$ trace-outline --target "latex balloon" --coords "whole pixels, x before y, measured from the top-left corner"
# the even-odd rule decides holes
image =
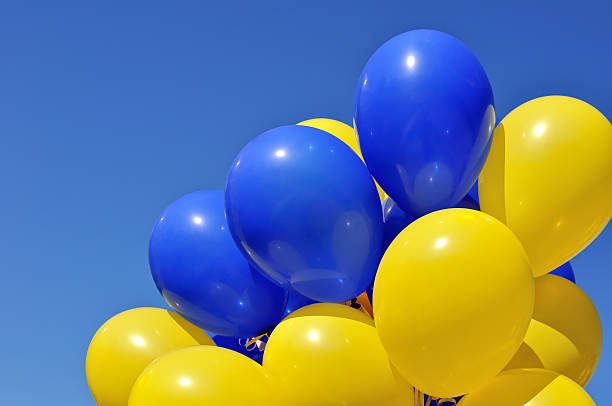
[[[534,282],[527,256],[518,240],[507,227],[497,220],[481,212],[467,209],[446,209],[429,214],[413,222],[396,237],[383,256],[374,284],[374,317],[378,333],[390,359],[407,381],[423,392],[435,397],[453,397],[468,393],[501,371],[518,349],[525,335],[532,314],[534,302]],[[445,332],[452,332],[452,340]]]
[[[298,317],[311,316],[324,316],[345,318],[364,323],[374,327],[374,320],[366,313],[342,304],[326,303],[316,303],[304,307],[294,312],[285,318],[286,320]]]
[[[136,308],[121,313],[113,317],[101,326],[94,336],[89,346],[86,359],[86,372],[88,384],[96,403],[100,406],[126,406],[132,386],[142,371],[151,361],[168,352],[185,347],[203,344],[214,346],[214,343],[206,333],[171,311],[155,308]]]
[[[287,292],[253,270],[236,246],[229,232],[224,210],[224,196],[222,191],[199,191],[185,196],[172,203],[162,214],[156,223],[150,239],[149,250],[149,261],[152,274],[158,288],[170,306],[181,315],[207,331],[226,336],[255,336],[274,326],[283,318]]]
[[[382,231],[382,210],[374,183],[366,167],[346,144],[326,132],[311,127],[294,125],[276,128],[261,135],[251,142],[239,153],[228,175],[226,190],[226,207],[230,229],[234,238],[242,249],[264,274],[281,284],[289,284],[295,291],[314,300],[324,302],[339,302],[352,299],[365,290],[372,280],[381,255]]]
[[[299,309],[312,304],[316,303],[316,302],[294,291],[290,291],[288,297],[288,301],[285,309],[284,316],[285,317]]]
[[[384,220],[383,237],[383,247],[386,249],[397,235],[412,222],[419,217],[415,215],[404,211],[390,198],[387,198],[383,204],[383,216]],[[478,204],[474,199],[469,196],[465,196],[455,207],[475,210],[479,210]]]
[[[130,396],[128,406],[173,406],[225,405],[232,406],[263,404],[270,405],[280,405],[277,399],[266,371],[257,363],[242,355],[227,349],[216,347],[197,346],[183,349],[165,355],[150,364],[143,372],[135,383]]]
[[[476,181],[470,190],[469,189],[468,196],[469,196],[478,204],[479,204],[478,189],[478,181]]]
[[[595,404],[582,387],[570,379],[554,372],[541,369],[515,369],[501,374],[473,393],[468,394],[459,402],[459,406],[555,406],[559,405],[584,406],[595,406]]]
[[[573,269],[569,261],[561,266],[554,270],[550,272],[551,275],[555,275],[560,276],[574,283],[576,283],[575,276]]]
[[[449,35],[433,30],[415,30],[398,35],[381,46],[368,61],[360,77],[355,99],[354,120],[363,157],[370,171],[390,197],[404,210],[418,215],[456,205],[468,192],[476,180],[488,154],[495,121],[493,93],[485,71],[471,51],[459,40]]]
[[[595,307],[588,297],[579,287],[567,280],[555,275],[545,275],[536,279],[536,291],[534,313],[522,346],[505,369],[526,368],[545,368],[567,376],[584,387],[595,371],[602,349],[602,328],[600,319]]]
[[[420,406],[414,401],[416,400],[414,388],[402,378],[396,368],[391,365],[391,368],[397,384],[397,393],[393,395],[387,399],[379,399],[379,402],[375,404],[378,406]],[[447,406],[445,405],[439,405],[442,406]]]
[[[386,250],[396,236],[411,223],[419,217],[404,211],[390,198],[388,196],[383,203],[383,217],[384,221],[383,226],[383,249]],[[479,210],[479,206],[475,200],[469,196],[465,196],[462,201],[455,207]],[[365,290],[370,303],[373,303],[373,283]]]
[[[301,122],[297,124],[317,128],[333,135],[345,143],[363,160],[363,158],[359,146],[356,134],[353,128],[346,124],[335,120],[323,118],[318,118],[314,119],[310,119]],[[375,182],[380,200],[384,201],[387,196],[385,192],[380,187],[376,181]]]
[[[391,365],[378,338],[375,328],[365,323],[340,317],[318,316],[293,317],[280,323],[272,333],[265,351],[263,365],[277,385],[287,405],[317,405],[321,406],[334,405],[374,405],[385,404],[400,394],[399,384],[392,371]]]
[[[396,236],[411,223],[418,218],[417,216],[406,212],[399,208],[391,198],[387,198],[383,203],[383,216],[384,220],[383,235],[383,247],[386,250]],[[478,203],[468,195],[463,198],[456,207],[477,210],[479,210]],[[371,303],[373,301],[373,283],[366,291]]]
[[[530,259],[535,276],[540,276],[558,267],[572,258],[593,240],[603,229],[612,215],[612,125],[602,114],[590,105],[577,99],[561,96],[548,96],[532,100],[518,107],[506,116],[496,130],[491,152],[479,179],[479,194],[482,210],[503,221],[520,239]]]

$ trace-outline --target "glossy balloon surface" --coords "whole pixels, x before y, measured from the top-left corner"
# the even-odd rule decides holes
[[[86,365],[87,380],[94,399],[99,406],[126,406],[132,386],[142,371],[150,362],[166,353],[185,347],[197,345],[215,345],[207,334],[175,313],[164,309],[154,308],[136,308],[121,313],[113,317],[103,324],[92,339],[87,352]]]
[[[383,203],[383,216],[384,220],[383,239],[383,247],[386,249],[397,235],[410,224],[418,218],[417,216],[406,212],[399,207],[391,198],[387,198]],[[467,195],[454,207],[457,208],[463,208],[475,210],[479,210],[478,203],[473,198]]]
[[[407,381],[423,392],[436,397],[453,397],[468,393],[501,371],[518,349],[528,328],[534,306],[534,281],[527,257],[519,241],[505,225],[490,216],[478,211],[465,209],[446,209],[429,214],[415,221],[397,236],[383,256],[374,284],[374,317],[378,333],[390,359]]]
[[[474,392],[467,395],[459,402],[458,406],[571,406],[595,406],[595,404],[582,387],[570,379],[554,372],[542,369],[516,369],[502,373]]]
[[[396,236],[410,224],[418,218],[416,215],[409,214],[401,209],[391,198],[387,198],[383,203],[383,216],[384,220],[383,235],[383,248],[386,250]],[[456,206],[456,208],[464,208],[476,210],[479,210],[479,204],[471,196],[467,195]],[[371,303],[373,302],[373,282],[366,291],[367,294]]]
[[[149,263],[155,283],[169,305],[180,314],[198,326],[215,334],[230,336],[255,336],[274,326],[282,319],[286,301],[286,291],[252,270],[249,264],[237,247],[229,232],[224,210],[224,194],[220,191],[199,191],[187,195],[172,203],[161,215],[154,227],[149,243]]]
[[[260,365],[246,357],[228,349],[216,347],[197,346],[175,351],[156,360],[145,369],[136,382],[131,393],[128,406],[189,406],[222,405],[235,406],[263,404],[273,406],[280,405],[273,390],[267,373]]]
[[[315,303],[302,308],[294,312],[285,319],[286,320],[298,317],[311,316],[324,316],[345,318],[364,323],[374,327],[374,320],[366,313],[343,304],[327,303]]]
[[[295,125],[276,128],[261,135],[244,147],[237,157],[228,175],[226,190],[226,208],[231,232],[238,244],[263,273],[280,284],[289,284],[293,290],[316,301],[339,302],[351,299],[363,292],[372,281],[381,255],[382,233],[382,210],[373,180],[358,156],[343,142],[326,132],[311,127]]]
[[[612,127],[607,119],[592,106],[575,98],[560,96],[547,96],[528,101],[508,114],[496,129],[491,152],[479,179],[479,193],[481,209],[504,222],[520,239],[530,259],[535,276],[540,276],[553,270],[569,260],[584,248],[601,232],[612,216]]]
[[[294,291],[290,291],[288,295],[288,299],[287,304],[285,308],[284,317],[286,317],[290,314],[306,306],[313,304],[317,302],[298,293]]]
[[[493,93],[485,71],[471,51],[460,40],[441,32],[429,30],[415,30],[398,35],[385,43],[369,59],[360,77],[355,99],[354,120],[363,157],[370,171],[388,195],[404,210],[418,215],[456,205],[468,192],[477,178],[487,156],[495,123]]]
[[[536,279],[536,291],[534,313],[522,346],[505,369],[526,368],[545,368],[564,375],[585,386],[595,371],[602,350],[603,336],[601,321],[594,305],[585,293],[577,286],[564,278],[553,275],[545,275]]]
[[[263,365],[277,385],[287,405],[330,405],[376,405],[383,404],[399,394],[400,390],[388,359],[380,342],[375,328],[364,323],[340,317],[318,316],[306,316],[293,318],[281,322],[272,333],[265,352]]]
[[[354,128],[340,121],[323,118],[317,118],[315,119],[311,119],[300,122],[298,125],[302,125],[317,128],[333,135],[344,142],[363,160],[356,134]],[[375,181],[381,202],[384,201],[387,196],[385,193]]]
[[[468,196],[469,196],[473,199],[479,204],[478,189],[478,181],[476,181],[470,190],[469,189]]]

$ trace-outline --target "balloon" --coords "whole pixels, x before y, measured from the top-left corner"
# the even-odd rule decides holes
[[[346,405],[378,405],[390,400],[400,394],[400,388],[374,327],[361,322],[340,317],[318,316],[293,317],[280,323],[271,334],[264,356],[263,366],[269,373],[282,394],[287,405]]]
[[[476,181],[470,190],[469,189],[468,196],[469,196],[478,204],[479,204],[478,189],[478,181]]]
[[[526,368],[545,368],[567,376],[584,387],[595,371],[602,349],[602,326],[596,308],[585,293],[576,285],[561,277],[552,275],[545,275],[535,279],[536,292],[534,312],[532,320],[522,345],[517,353],[505,369]]]
[[[363,160],[363,159],[355,132],[353,128],[339,121],[323,118],[318,118],[316,119],[311,119],[300,122],[298,125],[308,126],[328,132],[344,142]],[[380,187],[376,181],[375,182],[381,203],[387,197],[385,192]]]
[[[396,236],[411,223],[419,217],[408,213],[399,208],[391,198],[387,198],[383,204],[383,215],[384,219],[383,236],[383,247],[386,250]],[[478,204],[474,199],[466,195],[456,207],[476,210],[480,210]],[[371,302],[373,302],[373,282],[366,291]]]
[[[550,272],[551,275],[555,275],[560,276],[574,283],[576,282],[575,279],[575,275],[572,267],[569,261],[558,268],[553,271]]]
[[[150,239],[149,250],[149,263],[155,283],[169,305],[186,319],[206,330],[217,334],[229,336],[255,336],[274,326],[281,320],[286,303],[287,292],[251,269],[248,263],[236,246],[229,232],[224,211],[224,194],[220,191],[199,191],[185,196],[172,203],[162,214],[156,223]]]
[[[368,61],[361,75],[356,94],[354,113],[354,120],[363,157],[370,171],[390,197],[405,211],[419,215],[456,205],[468,192],[476,180],[488,154],[495,122],[493,94],[487,75],[475,56],[462,42],[452,36],[433,30],[415,30],[398,35],[381,46]]]
[[[226,405],[231,406],[265,404],[270,405],[280,405],[276,398],[269,378],[265,370],[255,362],[244,356],[229,350],[217,347],[196,346],[175,351],[159,358],[146,368],[135,383],[130,396],[128,406],[167,406]]]
[[[397,235],[412,222],[418,218],[418,216],[403,211],[392,199],[387,198],[383,205],[384,226],[383,231],[383,247],[386,249]],[[479,210],[478,204],[474,199],[469,196],[465,196],[455,207],[475,210]]]
[[[100,406],[126,406],[132,386],[144,368],[156,358],[168,352],[185,347],[203,344],[214,346],[213,342],[206,333],[171,311],[155,308],[136,308],[121,313],[113,317],[101,326],[94,336],[88,348],[86,360],[86,372],[88,384],[96,403]]]
[[[476,203],[478,206],[478,210],[480,210],[479,198],[478,193],[478,181],[476,181],[471,188],[468,193],[468,196],[472,198]],[[501,121],[502,117],[500,115],[496,115],[496,127],[498,126]]]
[[[411,223],[418,218],[417,216],[406,212],[399,208],[391,198],[387,198],[383,203],[383,216],[384,220],[383,235],[383,248],[386,250],[396,236]],[[456,207],[461,208],[466,208],[475,210],[479,210],[478,204],[474,199],[469,196],[465,196],[462,200]],[[373,302],[373,283],[367,288],[366,292],[370,301]]]
[[[382,211],[374,183],[366,167],[345,143],[325,132],[311,127],[294,125],[276,128],[261,135],[251,142],[240,152],[228,174],[226,190],[226,207],[230,231],[241,248],[264,274],[281,284],[288,284],[299,293],[319,302],[339,302],[352,299],[365,290],[372,280],[381,255],[382,231]]]
[[[501,374],[473,393],[468,394],[459,402],[458,406],[559,406],[563,405],[580,406],[595,406],[595,404],[582,387],[570,379],[554,372],[541,369],[515,369]]]
[[[316,303],[316,302],[294,291],[290,291],[288,296],[288,300],[287,304],[285,308],[284,317],[286,317],[297,310],[302,308],[305,306],[310,305]]]
[[[453,397],[468,393],[501,371],[519,348],[528,327],[534,304],[534,282],[527,256],[517,238],[500,222],[482,212],[465,209],[446,209],[429,214],[412,223],[396,237],[383,256],[374,284],[374,317],[377,331],[390,359],[405,379],[422,392],[438,397]]]
[[[302,308],[294,312],[285,318],[285,320],[299,317],[310,316],[324,316],[345,318],[364,323],[374,327],[374,320],[366,313],[342,304],[326,303],[315,303]]]
[[[380,399],[378,403],[375,404],[378,406],[417,406],[415,402],[415,392],[413,387],[403,379],[399,373],[396,368],[391,365],[391,368],[397,384],[397,394],[392,394],[389,398],[384,400]]]
[[[569,260],[590,243],[603,229],[612,215],[612,126],[602,114],[590,105],[577,99],[561,96],[548,96],[532,100],[518,107],[506,116],[496,130],[490,154],[479,179],[479,194],[482,210],[503,221],[520,239],[530,259],[535,276],[540,276],[558,267]]]

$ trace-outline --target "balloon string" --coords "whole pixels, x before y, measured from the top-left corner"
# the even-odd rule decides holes
[[[247,342],[244,346],[247,350],[247,351],[251,351],[255,349],[257,347],[256,343],[261,339],[264,337],[269,337],[269,333],[267,332],[265,333],[253,338]],[[242,345],[240,342],[240,338],[239,340],[239,344]]]

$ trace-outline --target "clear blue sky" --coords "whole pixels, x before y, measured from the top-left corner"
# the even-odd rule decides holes
[[[350,122],[356,81],[368,57],[382,42],[401,32],[418,28],[434,28],[458,36],[474,51],[486,69],[493,86],[498,113],[503,115],[526,100],[553,93],[583,98],[612,119],[612,31],[610,2],[579,1],[572,8],[557,1],[454,1],[308,1],[298,2],[206,2],[108,1],[96,6],[82,6],[94,2],[29,1],[13,7],[4,2],[0,7],[0,270],[2,277],[0,403],[10,405],[94,405],[85,382],[84,361],[88,342],[99,325],[116,313],[136,306],[164,306],[148,271],[146,250],[149,234],[157,215],[173,200],[196,189],[222,188],[231,160],[248,140],[268,129],[314,117],[328,117]],[[579,285],[592,297],[604,321],[605,347],[600,366],[588,388],[596,401],[604,402],[612,379],[612,341],[608,333],[612,327],[612,226],[573,261]]]

